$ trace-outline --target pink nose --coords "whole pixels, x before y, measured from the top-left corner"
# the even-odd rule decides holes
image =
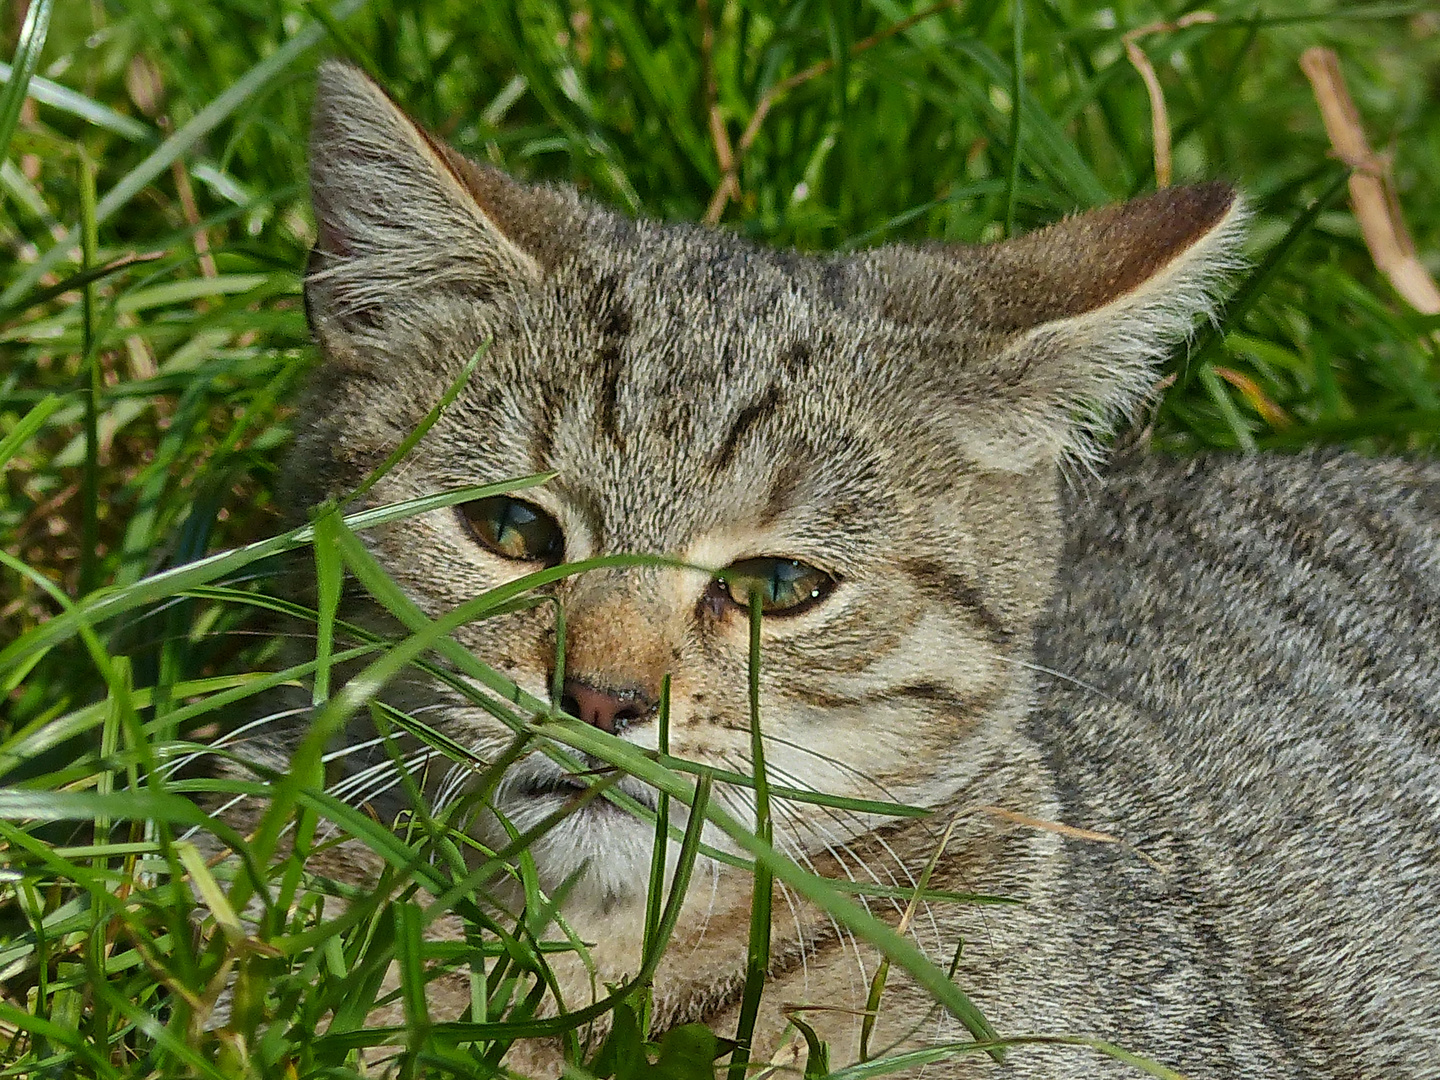
[[[564,694],[561,705],[564,711],[604,732],[615,734],[646,718],[651,713],[651,702],[648,696],[637,689],[603,690],[576,679],[567,679],[564,685]]]

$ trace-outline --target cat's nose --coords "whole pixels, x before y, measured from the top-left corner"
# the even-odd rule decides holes
[[[616,689],[598,688],[577,679],[566,679],[561,706],[565,712],[607,733],[617,734],[634,724],[648,718],[653,708],[653,701],[643,691],[633,688]]]

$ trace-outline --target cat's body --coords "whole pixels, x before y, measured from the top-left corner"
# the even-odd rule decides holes
[[[1435,603],[1440,596],[1440,467],[1345,458],[1133,464],[1064,498],[1058,461],[1092,452],[1090,434],[1152,385],[1154,361],[1206,307],[1234,250],[1241,214],[1232,192],[1215,185],[1167,192],[991,248],[888,249],[822,260],[766,251],[714,233],[623,220],[562,190],[527,188],[465,162],[414,127],[356,72],[331,65],[322,77],[312,176],[321,235],[306,297],[327,362],[303,411],[290,485],[297,507],[344,492],[404,437],[487,338],[480,369],[410,457],[373,490],[377,503],[553,468],[558,479],[508,499],[422,515],[370,534],[371,551],[430,616],[543,564],[615,552],[655,553],[722,570],[723,585],[701,572],[650,566],[595,571],[552,588],[566,610],[565,708],[599,729],[652,748],[660,678],[671,675],[671,753],[749,772],[748,622],[738,590],[767,597],[759,701],[774,783],[934,807],[935,816],[901,825],[810,803],[777,803],[776,846],[824,875],[908,886],[956,822],[931,886],[1026,899],[1022,906],[923,905],[908,932],[944,968],[964,940],[955,975],[1001,1033],[1097,1035],[1196,1076],[1440,1077],[1439,673]],[[547,889],[580,872],[564,910],[598,970],[556,958],[568,1007],[637,968],[652,828],[601,801],[572,816],[530,848]],[[789,1004],[831,1041],[835,1063],[852,1060],[875,955],[783,890],[776,894],[772,978],[757,1030],[756,1056],[775,1054]],[[733,1030],[745,965],[750,878],[705,862],[654,984],[659,1026],[697,1019]],[[555,618],[545,606],[460,628],[456,637],[543,701],[554,676]],[[511,732],[457,694],[417,677],[387,692],[485,760],[504,750]],[[870,1051],[969,1037],[893,969]],[[511,769],[493,801],[518,829],[533,825],[574,793],[557,764],[533,754]],[[1123,1067],[1074,1047],[1014,1049],[1005,1076],[1105,1076]],[[928,1067],[927,1075],[985,1074],[994,1064],[971,1052]],[[433,1014],[460,1014],[469,990],[435,985]],[[722,805],[746,817],[749,793],[726,788]],[[872,902],[893,924],[904,902]]]
[[[1034,925],[1041,957],[1002,965],[1021,999],[1065,1001],[1061,1027],[1104,1034],[1193,1076],[1412,1077],[1440,1075],[1440,826],[1440,465],[1331,456],[1137,462],[1072,500],[1054,607],[1038,629],[1037,662],[1074,678],[1046,676],[1027,728],[1051,776],[1058,820],[1116,834],[1159,866],[1111,845],[1068,839],[1053,920]]]

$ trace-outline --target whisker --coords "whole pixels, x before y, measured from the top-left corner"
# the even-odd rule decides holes
[[[296,715],[302,714],[309,711],[310,706],[302,706],[268,714],[217,737],[206,747],[183,755],[157,766],[157,771],[168,777],[189,765],[212,755],[213,751],[225,748],[237,742],[242,743],[252,738],[253,729]]]
[[[332,796],[356,806],[378,797],[404,781],[407,773],[411,775],[432,756],[439,752],[425,748],[396,763],[387,758],[346,777],[332,786],[329,792]],[[378,779],[386,781],[379,789],[374,789],[374,782]]]
[[[1056,678],[1074,685],[1095,694],[1108,701],[1124,704],[1123,700],[1095,686],[1067,673],[1016,657],[998,653],[993,653],[991,658]]]
[[[856,832],[852,829],[850,834],[856,836],[863,835],[871,842],[877,844],[904,877],[903,882],[887,869],[888,884],[896,888],[918,888],[919,882],[906,863],[894,849],[882,831]],[[936,950],[943,948],[944,940],[932,905],[927,901],[921,901],[923,912],[933,934]],[[847,818],[842,816],[833,807],[821,807],[822,811],[842,828],[846,827]],[[779,775],[791,786],[806,789],[804,782],[799,778],[789,774],[784,770],[778,770]],[[875,877],[874,869],[866,863],[846,843],[845,848]],[[924,947],[918,928],[912,919],[911,932],[918,944]],[[892,897],[891,902],[898,910],[904,910],[899,900]],[[848,817],[856,816],[847,812]]]
[[[762,738],[768,742],[772,742],[806,754],[835,767],[865,782],[891,802],[904,803],[885,784],[870,774],[850,763],[826,754],[804,744],[762,731]]]

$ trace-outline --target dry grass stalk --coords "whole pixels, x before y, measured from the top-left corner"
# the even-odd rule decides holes
[[[1037,818],[1000,807],[989,805],[975,807],[978,812],[1023,826],[1049,832],[1076,839],[1116,845],[1140,858],[1153,868],[1163,873],[1164,869],[1158,861],[1133,846],[1118,836],[1108,833],[1085,829]]]
[[[1122,40],[1128,58],[1144,81],[1149,99],[1151,111],[1155,179],[1158,188],[1168,187],[1172,178],[1171,136],[1167,110],[1162,89],[1156,72],[1148,57],[1137,44],[1140,38],[1158,33],[1175,31],[1195,25],[1215,22],[1218,18],[1212,11],[1195,11],[1172,22],[1155,22],[1130,30],[1123,35]]]
[[[194,231],[193,243],[202,275],[208,278],[218,277],[218,269],[211,251],[208,233],[200,224],[200,215],[188,173],[182,159],[176,159],[170,167],[185,220]]]
[[[1364,240],[1377,268],[1386,276],[1395,290],[1415,309],[1426,315],[1440,314],[1440,289],[1418,258],[1391,182],[1388,162],[1371,151],[1357,109],[1347,89],[1336,52],[1324,47],[1311,47],[1302,54],[1299,62],[1310,83],[1336,157],[1353,170],[1348,182],[1352,209],[1360,224]]]
[[[1293,426],[1293,421],[1289,415],[1265,393],[1254,379],[1234,369],[1218,365],[1212,365],[1215,373],[1236,388],[1255,410],[1274,428],[1285,428]]]
[[[140,112],[155,121],[162,130],[170,130],[169,118],[164,112],[167,93],[163,76],[157,65],[141,54],[136,54],[125,70],[125,86]],[[212,252],[208,233],[200,225],[200,215],[188,173],[182,159],[177,159],[171,163],[171,174],[185,221],[194,229],[193,245],[202,275],[210,279],[219,275]]]
[[[717,161],[722,173],[722,178],[713,195],[704,218],[709,225],[717,223],[728,201],[739,194],[738,171],[728,131],[718,104],[718,92],[713,65],[714,28],[710,14],[708,0],[698,0],[697,7],[702,23],[701,50],[706,108],[711,137],[715,146]]]

